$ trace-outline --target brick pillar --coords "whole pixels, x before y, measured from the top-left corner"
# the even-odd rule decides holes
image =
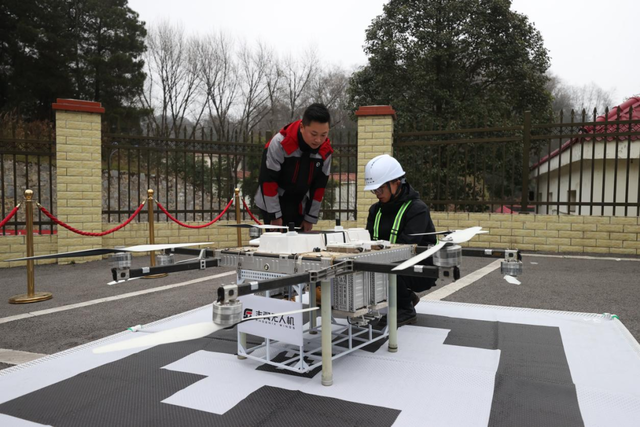
[[[364,169],[369,160],[381,154],[386,154],[393,155],[392,146],[393,141],[394,121],[396,117],[395,112],[391,106],[362,106],[356,113],[358,120],[358,153],[357,210],[358,214],[357,221],[358,227],[365,227],[369,208],[372,204],[377,202],[377,198],[370,191],[364,191]]]
[[[102,232],[102,178],[101,155],[101,117],[105,110],[100,103],[94,102],[64,99],[59,99],[52,106],[56,113],[57,208],[56,215],[61,221],[83,231]],[[102,247],[102,238],[79,235],[58,226],[58,252],[63,252]],[[60,259],[59,263],[84,262],[102,258],[98,257],[68,258]]]

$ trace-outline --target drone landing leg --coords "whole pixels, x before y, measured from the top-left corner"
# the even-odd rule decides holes
[[[393,274],[389,274],[388,306],[387,321],[389,328],[389,337],[388,352],[398,352],[397,335],[397,276]]]
[[[246,350],[247,346],[247,340],[246,333],[239,333],[239,344],[242,348]],[[246,357],[239,354],[237,356],[238,359],[242,360],[246,359]]]
[[[325,280],[321,282],[321,298],[322,302],[321,309],[321,321],[322,363],[322,385],[326,386],[330,386],[333,384],[332,361],[332,332],[331,309],[331,280]]]
[[[317,306],[316,283],[310,283],[309,290],[309,307],[311,308]],[[317,317],[314,313],[310,313],[310,329],[309,334],[317,334],[317,325],[316,323]]]

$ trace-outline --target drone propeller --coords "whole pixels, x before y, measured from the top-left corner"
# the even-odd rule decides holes
[[[476,226],[477,227],[472,227],[462,230],[457,230],[440,239],[436,245],[429,249],[409,259],[392,269],[392,271],[399,271],[410,267],[418,263],[431,256],[448,244],[458,244],[466,242],[470,240],[478,234],[486,233],[489,231],[483,231],[482,227]]]
[[[483,231],[481,226],[475,226],[477,227],[472,227],[462,230],[457,230],[445,237],[440,240],[444,241],[448,243],[457,244],[464,243],[472,239],[475,235],[480,234],[488,233],[488,231]]]
[[[182,247],[204,245],[209,245],[215,242],[201,242],[197,243],[167,244],[139,245],[122,248],[100,248],[83,250],[36,256],[6,260],[6,262],[15,261],[32,260],[43,259],[60,258],[94,256],[113,253],[124,252],[145,252],[162,250]]]
[[[317,310],[318,306],[291,311],[257,316],[252,316],[241,320],[230,326],[224,326],[211,322],[204,322],[188,325],[150,334],[140,337],[125,341],[119,342],[94,349],[93,353],[99,354],[131,349],[135,349],[150,346],[180,342],[201,338],[223,329],[228,329],[247,321],[259,319],[276,317]]]
[[[434,235],[449,234],[453,232],[452,230],[448,230],[446,231],[432,232],[420,233],[408,234],[411,236],[417,236],[430,235]]]

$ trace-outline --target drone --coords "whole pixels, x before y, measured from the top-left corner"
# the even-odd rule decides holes
[[[313,314],[303,327],[308,333],[322,332],[322,351],[323,385],[331,385],[332,379],[325,381],[325,369],[330,373],[332,359],[388,336],[390,349],[397,344],[395,317],[381,330],[372,329],[372,324],[381,317],[379,310],[388,306],[391,314],[395,308],[395,275],[454,280],[460,279],[460,259],[462,254],[494,258],[505,256],[504,267],[513,277],[521,273],[521,260],[519,251],[497,251],[485,249],[461,248],[460,244],[486,232],[480,227],[432,233],[441,236],[435,246],[429,248],[372,240],[368,231],[361,228],[344,228],[337,224],[334,229],[306,233],[289,226],[235,224],[231,226],[261,230],[262,234],[245,247],[220,249],[194,249],[193,246],[209,246],[213,242],[148,245],[141,245],[124,248],[101,248],[21,258],[10,261],[60,258],[112,254],[113,285],[149,275],[215,267],[236,267],[238,274],[236,283],[218,287],[217,296],[212,306],[212,321],[194,324],[138,337],[94,349],[95,353],[119,351],[201,338],[221,330],[238,326],[238,354],[296,372],[307,372],[318,365],[318,359],[308,364],[306,358],[317,358],[318,347],[309,351],[300,344],[293,365],[273,361],[268,357],[269,340],[266,336],[267,356],[254,356],[255,349],[241,343],[241,325],[266,323],[249,320],[284,319],[290,316],[317,310],[315,286],[320,286],[323,301],[332,301],[322,305],[321,327],[316,326],[317,316]],[[300,296],[309,285],[309,308],[301,304],[283,307],[293,309],[243,310],[243,298],[260,293],[270,293],[297,286]],[[166,251],[157,256],[158,266],[131,269],[131,252]],[[331,344],[335,338],[334,317],[348,317],[347,325],[339,326],[349,330],[336,338],[343,341],[348,339],[349,346],[342,347]],[[173,254],[196,255],[190,259],[175,262]],[[434,265],[418,264],[430,257],[434,258]],[[272,298],[257,298],[266,301]]]
[[[112,285],[126,282],[150,275],[198,269],[202,270],[220,265],[212,250],[208,249],[193,250],[184,248],[195,246],[208,246],[215,242],[169,244],[139,245],[129,247],[99,248],[11,259],[6,261],[17,261],[92,256],[111,254],[113,280],[107,284]],[[271,254],[297,254],[313,252],[340,252],[357,254],[375,249],[379,250],[392,247],[388,241],[380,240],[372,241],[367,230],[359,228],[346,229],[338,224],[332,229],[304,233],[292,224],[286,226],[263,224],[229,224],[221,226],[264,231],[261,236],[250,241],[248,246],[257,247],[257,252]],[[501,270],[509,283],[520,284],[515,277],[522,273],[521,255],[519,251],[513,250],[498,251],[467,248],[461,249],[460,244],[467,242],[479,234],[489,233],[478,226],[459,230],[451,230],[435,232],[410,234],[411,236],[434,235],[441,235],[436,244],[429,248],[417,248],[416,255],[391,268],[387,272],[402,272],[405,276],[412,266],[414,272],[422,271],[426,266],[415,266],[433,255],[435,260],[434,264],[442,269],[450,267],[455,267],[442,272],[445,278],[452,277],[454,281],[460,277],[458,267],[463,251],[467,255],[476,256],[505,257]],[[158,266],[136,269],[131,269],[131,253],[164,251],[156,256]],[[197,257],[176,262],[173,258],[173,253],[195,255]]]

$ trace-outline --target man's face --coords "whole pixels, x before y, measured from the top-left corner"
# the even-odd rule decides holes
[[[327,138],[329,130],[329,123],[322,123],[311,121],[308,126],[301,125],[300,131],[305,142],[308,145],[313,149],[317,149]]]

